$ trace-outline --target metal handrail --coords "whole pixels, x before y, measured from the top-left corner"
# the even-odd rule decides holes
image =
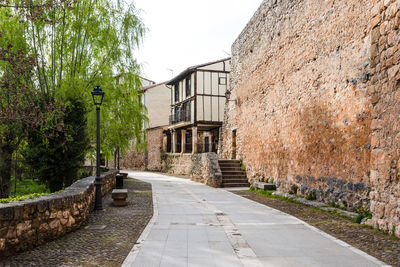
[[[186,122],[191,120],[191,113],[189,108],[188,110],[184,110],[176,112],[176,113],[169,116],[169,121],[170,125],[175,124],[181,122]]]

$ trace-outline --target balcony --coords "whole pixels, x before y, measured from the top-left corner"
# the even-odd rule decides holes
[[[171,125],[176,124],[182,122],[190,122],[191,120],[191,114],[190,110],[183,110],[178,112],[177,112],[174,114],[170,115],[169,120],[169,124]]]

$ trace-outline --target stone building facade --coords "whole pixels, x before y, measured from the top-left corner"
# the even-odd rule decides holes
[[[231,94],[225,108],[222,157],[242,159],[251,183],[261,178],[273,178],[280,190],[289,191],[298,188],[297,193],[305,196],[310,195],[321,201],[331,202],[352,208],[363,208],[371,211],[373,216],[369,224],[400,235],[400,124],[398,119],[400,112],[400,76],[399,72],[400,54],[399,38],[400,0],[383,0],[315,1],[265,0],[232,46]]]

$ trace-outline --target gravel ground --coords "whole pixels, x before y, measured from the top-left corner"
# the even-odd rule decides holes
[[[153,211],[151,185],[134,179],[125,179],[123,187],[128,189],[128,205],[125,207],[114,207],[112,203],[111,193],[107,194],[103,200],[103,211],[95,211],[90,214],[87,225],[54,241],[47,243],[32,250],[20,253],[4,260],[0,261],[0,266],[120,266],[132,248],[150,219]],[[96,228],[103,228],[105,225],[105,229],[93,229]]]
[[[350,220],[329,212],[310,207],[304,205],[266,197],[255,192],[245,191],[238,191],[234,193],[294,216],[310,224],[335,237],[342,240],[388,264],[393,266],[400,267],[400,239],[362,225],[354,223]]]

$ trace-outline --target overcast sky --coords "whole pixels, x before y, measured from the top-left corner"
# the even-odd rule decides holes
[[[246,25],[263,0],[134,0],[136,7],[141,10],[140,15],[149,30],[141,47],[137,53],[137,58],[143,65],[144,77],[157,82],[162,82],[172,78],[172,69],[174,76],[190,66],[229,57],[231,52],[231,45]]]

